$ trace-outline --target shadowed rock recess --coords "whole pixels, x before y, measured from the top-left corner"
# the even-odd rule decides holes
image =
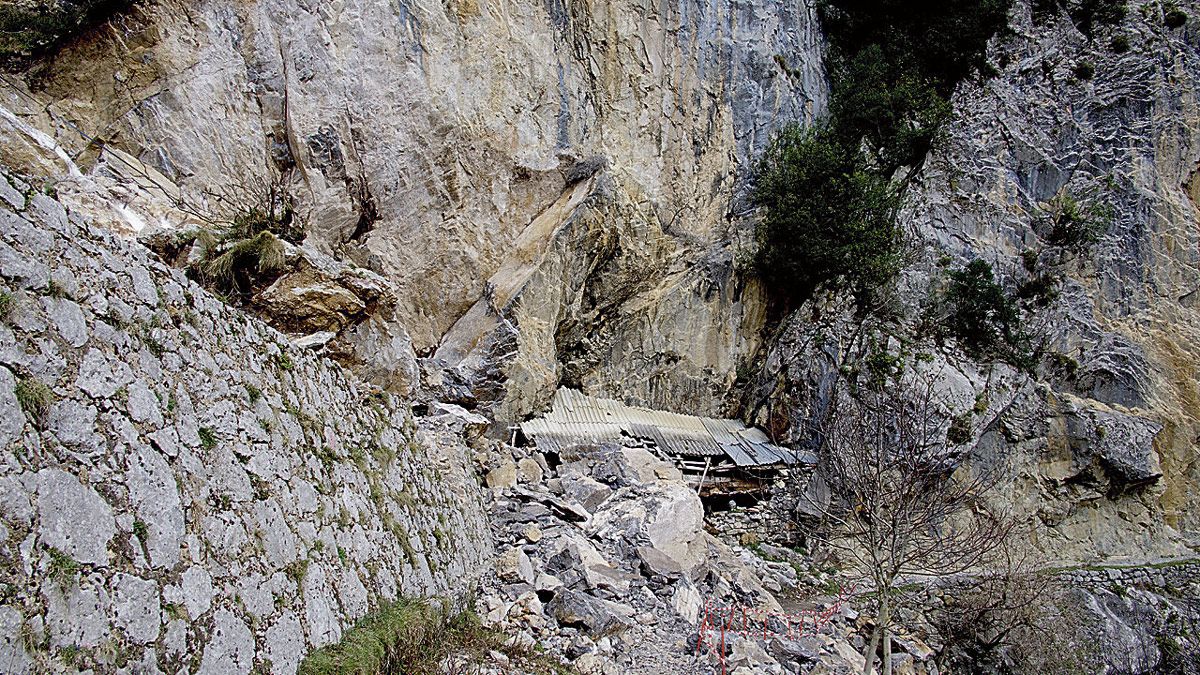
[[[904,233],[899,277],[859,297],[830,283],[795,294],[764,282],[754,170],[778,130],[846,113],[838,72],[880,73],[835,67],[856,49],[822,33],[831,7],[866,13],[874,3],[845,0],[260,0],[0,0],[0,476],[0,672],[314,673],[314,649],[333,662],[408,634],[376,634],[391,600],[446,599],[465,625],[492,631],[483,654],[447,647],[446,672],[574,672],[582,675],[862,673],[878,615],[853,562],[820,546],[828,509],[853,506],[820,477],[828,413],[851,393],[914,374],[937,390],[931,424],[941,480],[998,475],[999,487],[973,500],[1015,521],[1017,558],[1039,573],[1006,591],[1037,610],[969,614],[990,569],[903,580],[893,622],[892,673],[1200,674],[1200,0],[1012,0],[1003,30],[977,51],[983,72],[947,85],[937,134],[921,129],[919,171],[882,175],[879,156],[853,164],[887,193],[903,182],[897,225]],[[953,291],[968,272],[1006,317],[1004,350],[974,345]],[[729,429],[787,451],[788,467],[732,459]],[[562,444],[536,443],[537,416],[585,397],[603,404],[562,411]],[[712,632],[721,611],[769,617],[752,631]],[[924,83],[905,81],[887,105],[921,107]],[[868,156],[856,135],[841,150]],[[972,2],[946,3],[953,20]],[[914,120],[889,120],[903,137]]]

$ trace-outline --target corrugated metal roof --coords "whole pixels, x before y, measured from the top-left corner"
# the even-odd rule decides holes
[[[633,445],[643,439],[672,454],[694,457],[728,456],[739,466],[757,466],[808,462],[811,453],[798,453],[770,443],[766,434],[761,430],[746,426],[739,421],[697,417],[624,405],[618,401],[587,396],[576,390],[563,388],[556,392],[551,411],[545,417],[521,423],[524,435],[534,440],[544,451],[557,452],[579,443],[610,443]]]

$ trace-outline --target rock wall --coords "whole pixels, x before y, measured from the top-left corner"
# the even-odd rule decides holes
[[[416,420],[405,407],[331,362],[296,350],[280,333],[227,306],[140,247],[96,227],[13,175],[0,178],[0,447],[0,669],[14,673],[95,669],[101,672],[294,672],[305,651],[337,640],[345,628],[383,600],[401,595],[460,595],[486,565],[492,547],[477,482],[466,466],[461,424],[451,413]]]
[[[894,318],[862,322],[844,298],[818,298],[786,320],[747,398],[747,413],[777,433],[807,440],[840,375],[863,370],[871,357],[886,353],[934,379],[945,396],[946,430],[955,416],[968,423],[960,451],[985,467],[1008,462],[1018,477],[1000,492],[1036,530],[1035,542],[1053,557],[1088,561],[1112,557],[1177,556],[1196,544],[1196,453],[1200,322],[1192,301],[1200,280],[1200,215],[1195,188],[1200,169],[1200,61],[1197,2],[1177,3],[1191,18],[1183,27],[1167,27],[1159,4],[1131,5],[1124,21],[1085,36],[1064,13],[1035,24],[1028,2],[1018,2],[1011,16],[1012,35],[995,40],[990,53],[1000,72],[993,78],[961,85],[954,98],[955,116],[908,195],[902,219],[919,242],[894,303]],[[953,341],[932,339],[926,312],[945,279],[945,272],[978,257],[988,261],[1009,293],[1041,273],[1063,275],[1056,298],[1026,314],[1024,325],[1045,352],[1032,378],[1006,365],[973,362]],[[1070,194],[1085,208],[1111,208],[1113,216],[1096,244],[1079,255],[1053,251],[1046,229],[1056,200]],[[1127,52],[1112,47],[1118,35],[1128,42]]]
[[[335,6],[298,0],[233,3],[222,0],[167,0],[141,5],[4,87],[14,115],[44,131],[91,174],[123,172],[91,140],[133,155],[193,196],[232,180],[283,172],[308,223],[309,243],[381,273],[397,285],[399,304],[388,339],[410,358],[438,355],[424,369],[436,388],[444,370],[452,392],[471,404],[497,402],[496,413],[510,421],[546,404],[559,381],[655,407],[710,414],[723,410],[739,364],[759,347],[763,294],[735,273],[733,261],[742,243],[744,171],[778,125],[818,114],[826,101],[820,38],[812,4],[678,0],[449,2],[352,0]],[[365,369],[387,383],[386,369]]]

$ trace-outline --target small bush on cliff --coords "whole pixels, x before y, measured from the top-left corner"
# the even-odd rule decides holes
[[[1044,229],[1047,243],[1075,253],[1082,253],[1095,244],[1111,225],[1113,217],[1113,209],[1091,198],[1085,202],[1081,201],[1068,192],[1063,192],[1051,200],[1047,214],[1047,225]]]
[[[280,182],[274,181],[253,181],[247,185],[208,194],[218,210],[228,212],[227,216],[215,218],[205,216],[212,224],[196,233],[195,240],[201,249],[201,261],[193,267],[194,273],[206,284],[228,295],[241,296],[273,280],[285,265],[286,242],[297,243],[303,238],[303,232],[296,219],[291,198]],[[198,213],[200,209],[190,208],[191,212]]]
[[[990,38],[1006,28],[1011,0],[823,0],[819,5],[822,26],[830,45],[829,65],[834,87],[830,108],[839,134],[850,145],[864,138],[879,161],[879,169],[889,175],[902,166],[919,166],[940,127],[951,115],[950,97],[958,83],[975,72],[990,73],[985,53]]]
[[[948,272],[949,284],[945,291],[944,298],[948,312],[944,327],[974,359],[1003,359],[1018,368],[1029,369],[1033,364],[1029,337],[1020,326],[1021,316],[1016,303],[995,280],[991,265],[982,260],[974,260],[963,268]]]
[[[1164,18],[1164,22],[1167,28],[1172,29],[1179,28],[1186,24],[1188,17],[1186,13],[1179,9],[1177,5],[1173,2],[1167,2],[1163,4]]]

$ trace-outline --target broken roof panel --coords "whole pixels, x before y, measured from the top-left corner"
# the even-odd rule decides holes
[[[739,466],[757,466],[806,462],[810,453],[797,453],[771,443],[763,430],[747,427],[739,421],[697,417],[624,405],[617,401],[587,396],[575,390],[563,388],[556,393],[551,411],[542,418],[521,423],[522,432],[545,450],[557,452],[576,443],[605,443],[628,444],[637,439],[649,440],[668,453],[690,457],[707,457],[728,456]]]

